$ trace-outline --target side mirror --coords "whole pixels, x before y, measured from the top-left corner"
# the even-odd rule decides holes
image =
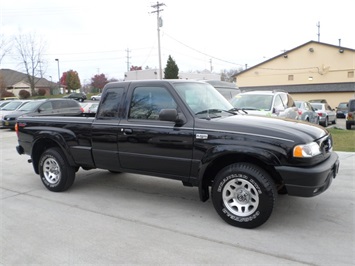
[[[168,121],[175,122],[177,124],[184,124],[185,121],[179,117],[178,113],[176,109],[162,109],[159,113],[159,120],[164,121]]]

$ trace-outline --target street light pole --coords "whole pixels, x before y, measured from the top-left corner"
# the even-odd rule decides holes
[[[59,63],[59,59],[55,59],[56,62],[57,60],[58,72],[58,84],[60,84],[60,70]]]

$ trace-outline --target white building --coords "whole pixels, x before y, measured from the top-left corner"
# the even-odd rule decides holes
[[[131,80],[135,80],[154,79],[158,79],[158,69],[146,69],[144,70],[137,70],[125,72],[125,76],[124,80],[128,81]],[[198,73],[194,72],[180,72],[179,75],[179,79],[184,79],[203,80],[218,80],[222,79],[220,74],[212,73],[208,70],[204,70]]]

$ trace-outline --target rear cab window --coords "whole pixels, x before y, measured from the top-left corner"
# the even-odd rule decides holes
[[[113,119],[117,119],[119,116],[119,109],[123,94],[124,90],[124,88],[122,87],[116,88],[112,87],[114,88],[108,88],[104,94],[104,98],[101,98],[101,102],[98,109],[96,119],[107,120]]]

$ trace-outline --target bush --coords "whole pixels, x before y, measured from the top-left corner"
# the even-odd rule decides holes
[[[11,92],[7,91],[3,91],[1,94],[1,98],[8,97],[15,97],[15,95]]]
[[[29,92],[26,90],[20,90],[19,95],[20,99],[26,99],[30,98],[31,95],[30,92]]]
[[[46,90],[43,88],[39,88],[38,91],[38,95],[40,96],[44,96],[46,94]]]

